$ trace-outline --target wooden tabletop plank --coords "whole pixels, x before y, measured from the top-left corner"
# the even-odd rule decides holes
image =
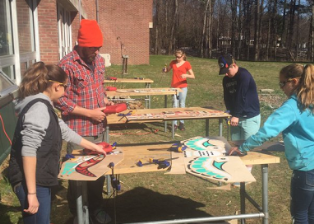
[[[154,122],[170,120],[184,119],[186,120],[199,119],[203,119],[207,118],[209,119],[226,118],[230,117],[230,114],[225,113],[221,111],[210,109],[199,107],[190,107],[186,108],[169,108],[147,109],[142,109],[132,110],[132,115],[149,115],[147,116],[139,117],[136,119],[128,119],[128,117],[122,117],[117,114],[112,114],[107,116],[107,121],[109,125],[112,124],[136,123],[147,122]],[[171,114],[176,111],[183,112],[203,112],[201,111],[207,112],[200,115],[183,115],[185,114],[179,115],[173,115]],[[157,113],[157,116],[149,116]],[[125,111],[126,113],[130,111]],[[166,114],[166,116],[163,115]]]
[[[119,164],[115,168],[115,173],[118,174],[132,173],[147,172],[153,172],[166,171],[166,169],[158,169],[158,164],[149,163],[149,158],[158,159],[165,159],[171,161],[171,153],[172,152],[168,151],[172,144],[166,144],[147,145],[125,146],[121,147],[124,153],[124,160]],[[136,164],[140,159],[144,165],[140,167]]]
[[[174,95],[182,91],[180,88],[138,88],[136,89],[118,89],[115,91],[108,91],[106,92],[108,97],[112,97],[131,96],[139,96],[158,95]]]
[[[104,80],[104,83],[150,83],[148,84],[154,83],[154,81],[150,79],[142,78],[144,79],[128,78],[117,78],[117,80]]]

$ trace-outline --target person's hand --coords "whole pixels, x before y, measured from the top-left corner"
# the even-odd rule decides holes
[[[231,147],[230,151],[228,153],[229,157],[231,155],[236,155],[237,154],[241,156],[246,155],[240,151],[238,147]]]
[[[92,150],[98,153],[99,154],[107,155],[105,154],[107,153],[103,150],[103,146],[99,145],[93,143],[91,150]]]
[[[187,78],[188,76],[188,74],[183,74],[182,73],[181,78]]]
[[[28,203],[29,207],[26,209],[24,209],[24,212],[31,214],[34,214],[38,212],[39,204],[37,197],[37,195],[35,194],[29,194],[27,195]]]
[[[105,105],[108,106],[114,105],[114,102],[113,101],[109,101],[108,98],[105,98],[104,101]]]
[[[115,104],[113,101],[108,101],[106,104],[106,106],[111,106]]]
[[[240,119],[236,117],[232,117],[230,121],[231,126],[238,126],[239,120]]]
[[[90,116],[92,120],[99,122],[101,122],[105,119],[106,115],[103,111],[106,107],[101,107],[103,108],[98,108],[91,110],[91,116]]]

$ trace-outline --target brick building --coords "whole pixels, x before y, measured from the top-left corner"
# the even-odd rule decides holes
[[[122,64],[122,55],[128,55],[128,64],[149,64],[149,26],[152,20],[152,4],[153,0],[0,0],[0,68],[18,84],[21,80],[21,74],[33,63],[37,61],[43,61],[47,63],[56,63],[66,54],[70,52],[75,45],[77,37],[77,32],[81,18],[92,19],[97,20],[104,35],[104,43],[99,53],[110,55],[110,60],[112,64]]]

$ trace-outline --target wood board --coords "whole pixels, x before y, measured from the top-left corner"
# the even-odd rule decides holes
[[[178,162],[173,161],[171,171],[167,174],[183,174],[183,166],[186,172],[199,177],[216,181],[220,181],[229,183],[236,182],[253,182],[255,179],[238,156],[225,156],[231,147],[225,138],[221,137],[208,137],[196,136],[196,137],[181,141],[181,147],[185,147],[184,153],[172,152],[172,157],[176,157],[180,153]]]
[[[117,89],[116,92],[119,93],[161,93],[165,92],[172,93],[181,92],[183,91],[179,88],[139,88],[135,89]]]
[[[137,113],[127,116],[126,117],[128,121],[140,120],[144,120],[146,119],[151,120],[155,119],[160,120],[160,119],[169,120],[177,118],[202,118],[211,116],[222,115],[226,114],[222,111],[214,110],[203,110],[187,109],[179,110],[175,108],[172,108],[174,109],[170,111],[170,110],[160,112],[142,113],[144,114]]]
[[[118,78],[115,80],[109,80],[105,79],[104,82],[105,83],[150,83],[148,84],[154,83],[154,81],[150,79],[146,78],[142,79],[128,78]]]
[[[73,154],[74,158],[66,161],[62,163],[61,169],[59,173],[58,178],[67,180],[88,181],[92,181],[96,180],[100,177],[111,171],[111,170],[108,166],[112,161],[116,165],[120,163],[124,159],[124,154],[121,148],[117,147],[112,154],[104,156],[102,155],[83,155],[81,150],[76,150]]]
[[[156,122],[170,120],[183,119],[187,120],[194,119],[212,119],[227,118],[231,115],[223,112],[224,111],[220,111],[199,107],[190,107],[186,108],[169,108],[147,109],[140,109],[132,110],[132,116],[124,116],[122,117],[117,114],[112,114],[107,116],[107,120],[109,125],[118,124],[131,123],[152,122]],[[173,111],[185,112],[196,111],[204,111],[207,113],[202,113],[202,116],[182,116],[181,117],[182,113],[179,114],[179,117],[173,116],[172,117]]]

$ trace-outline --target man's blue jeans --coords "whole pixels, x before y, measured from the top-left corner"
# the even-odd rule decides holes
[[[309,171],[293,171],[291,182],[291,204],[290,209],[292,217],[294,220],[294,224],[314,224],[314,170]]]
[[[28,208],[27,190],[26,185],[22,183],[17,185],[13,189],[19,200],[21,205],[23,220],[24,224],[50,224],[50,220],[51,200],[51,189],[48,187],[36,186],[36,188],[37,198],[39,202],[39,206],[38,211],[36,214],[29,214],[24,212],[23,210]]]

